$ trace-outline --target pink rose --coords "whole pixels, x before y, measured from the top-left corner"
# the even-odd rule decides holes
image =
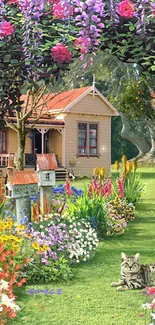
[[[120,3],[117,8],[117,12],[121,15],[120,16],[127,18],[132,18],[134,14],[135,11],[134,6],[136,5],[128,0],[125,0],[121,2]]]
[[[18,0],[10,0],[6,3],[9,4],[19,3],[18,2]]]
[[[54,16],[58,18],[58,19],[69,18],[69,16],[73,15],[73,7],[69,5],[65,4],[67,5],[64,7],[60,4],[62,3],[58,3],[54,2],[56,3],[53,6],[53,12]]]
[[[0,26],[0,37],[5,37],[11,35],[14,31],[14,27],[8,22],[7,21],[3,21]]]
[[[61,64],[62,63],[69,63],[72,57],[72,54],[69,50],[68,52],[68,47],[63,45],[64,44],[58,44],[52,48],[51,47],[51,51],[54,61]]]

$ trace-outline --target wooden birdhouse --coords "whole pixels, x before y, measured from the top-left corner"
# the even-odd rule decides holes
[[[6,191],[6,196],[7,198],[11,198],[16,200],[16,206],[17,222],[20,223],[20,222],[24,216],[27,216],[30,221],[31,216],[30,201],[30,196],[38,193],[38,179],[37,175],[35,171],[16,171],[8,169],[5,187]]]
[[[55,154],[51,153],[52,154],[37,154],[37,171],[39,180],[40,194],[40,201],[41,209],[42,213],[46,213],[44,207],[45,199],[47,202],[47,204],[49,204],[51,199],[51,186],[55,185],[55,169],[57,169],[58,168],[56,159]]]

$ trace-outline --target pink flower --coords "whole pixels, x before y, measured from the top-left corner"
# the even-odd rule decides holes
[[[53,10],[53,12],[54,16],[58,18],[58,19],[69,18],[69,16],[73,15],[73,7],[69,5],[65,4],[67,5],[64,7],[62,6],[60,2],[58,3],[54,1]]]
[[[148,288],[147,294],[150,295],[155,295],[155,287],[150,287],[152,288]]]
[[[18,2],[18,0],[10,0],[6,3],[9,4],[19,3]]]
[[[72,54],[69,50],[68,52],[68,47],[63,45],[64,44],[58,44],[52,48],[51,49],[52,54],[54,61],[61,64],[64,63],[69,63],[72,57]]]
[[[72,195],[73,193],[71,188],[70,181],[68,180],[66,180],[66,183],[64,187],[67,195]]]
[[[0,37],[5,37],[10,35],[14,32],[14,28],[9,22],[5,21],[3,21],[0,25]]]
[[[118,194],[123,200],[124,196],[124,182],[123,178],[119,178],[118,181]]]
[[[132,18],[134,14],[135,10],[134,8],[135,4],[128,0],[125,0],[121,2],[120,3],[117,8],[117,12],[121,15],[120,16],[127,18]]]
[[[80,52],[84,54],[88,52],[89,45],[90,41],[89,38],[84,37],[80,37],[74,41],[74,47],[76,47],[80,49]]]

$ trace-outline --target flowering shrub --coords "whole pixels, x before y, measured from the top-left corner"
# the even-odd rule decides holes
[[[60,215],[56,214],[50,217],[46,220],[41,222],[35,223],[34,226],[26,230],[26,232],[31,238],[31,244],[37,253],[30,266],[26,267],[27,279],[29,283],[34,283],[40,280],[46,282],[52,280],[56,280],[59,278],[63,279],[67,279],[71,277],[72,273],[70,268],[71,264],[75,262],[78,263],[87,260],[93,256],[98,242],[97,236],[95,230],[93,230],[89,222],[82,221],[77,223],[76,222],[72,223],[59,216]]]
[[[125,199],[129,201],[127,202],[131,202],[134,204],[138,204],[140,201],[142,193],[143,193],[144,187],[143,183],[141,181],[140,176],[136,171],[138,166],[136,161],[130,162],[132,161],[127,161],[127,158],[124,154],[122,157],[122,165],[121,167],[117,160],[116,162],[115,160],[114,167],[119,173],[119,175],[117,181],[113,182],[113,190],[116,196],[117,195],[118,195],[122,198],[127,198]]]
[[[127,203],[125,199],[121,199],[120,197],[116,197],[115,199],[108,202],[106,206],[108,210],[110,217],[115,217],[121,219],[125,219],[126,222],[131,221],[133,221],[135,217],[134,216],[135,207],[134,207],[132,203]]]
[[[8,318],[12,318],[16,317],[16,313],[20,308],[15,303],[15,296],[13,292],[15,286],[21,287],[26,281],[26,278],[21,276],[21,271],[24,265],[26,265],[30,261],[28,257],[30,254],[31,248],[28,247],[21,236],[23,230],[23,226],[18,226],[15,234],[15,228],[12,219],[8,219],[7,221],[3,220],[0,220],[0,299],[1,297],[0,306],[0,313],[2,324],[6,323]]]
[[[54,62],[56,62],[60,64],[64,63],[68,63],[70,62],[72,57],[72,53],[68,51],[68,47],[63,45],[64,44],[57,44],[57,45],[51,48],[51,52],[54,60]]]

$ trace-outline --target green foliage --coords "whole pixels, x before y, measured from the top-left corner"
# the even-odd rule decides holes
[[[71,202],[68,202],[68,211],[67,213],[71,218],[74,217],[79,220],[82,219],[87,219],[92,220],[90,219],[95,218],[95,220],[97,227],[97,231],[99,236],[102,234],[106,233],[106,216],[107,210],[106,212],[105,206],[106,202],[103,197],[102,194],[98,195],[94,193],[92,196],[88,195],[88,191],[85,187],[83,196],[79,197],[76,201],[76,204]]]
[[[140,78],[138,82],[133,82],[126,85],[126,89],[124,91],[120,96],[119,104],[119,108],[120,110],[131,118],[138,118],[144,116],[150,119],[155,118],[155,112],[152,108],[151,103],[151,96],[150,89],[149,85],[147,81],[141,78]]]
[[[54,261],[50,258],[48,259],[49,265],[46,265],[42,263],[39,255],[35,255],[34,259],[33,260],[28,266],[25,270],[26,272],[27,283],[29,284],[46,283],[59,280],[68,280],[72,278],[73,277],[73,273],[70,266],[69,266],[68,262],[63,256],[58,259],[59,260]]]
[[[135,172],[130,172],[125,179],[124,184],[124,190],[125,196],[128,202],[131,202],[135,205],[139,204],[141,200],[142,194],[144,191],[144,185],[142,181],[141,180],[141,175]]]

